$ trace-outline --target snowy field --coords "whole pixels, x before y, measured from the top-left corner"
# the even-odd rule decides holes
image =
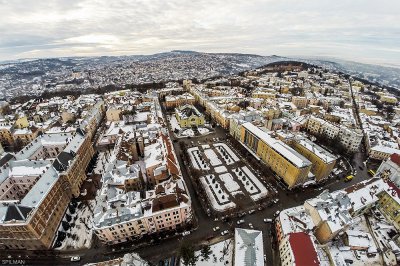
[[[255,201],[265,197],[268,195],[268,191],[265,187],[254,175],[248,168],[249,167],[245,166],[239,169],[235,169],[234,171],[239,180],[244,186],[249,194],[250,194],[251,198]]]
[[[229,199],[229,195],[224,191],[219,182],[213,175],[206,175],[208,176],[201,177],[200,180],[203,186],[213,208],[217,211],[225,211],[232,208],[235,208],[236,204],[230,201]]]
[[[89,202],[90,207],[84,204],[78,205],[74,214],[71,214],[68,209],[63,219],[64,222],[67,222],[66,215],[72,216],[72,220],[68,224],[76,224],[65,231],[61,222],[58,232],[59,231],[64,232],[68,235],[63,241],[61,246],[55,249],[60,250],[68,250],[75,249],[90,248],[92,240],[92,222],[93,214],[91,210],[94,210],[95,205],[95,201],[93,200]]]
[[[198,266],[229,266],[233,265],[233,260],[232,262],[234,247],[234,240],[232,239],[228,239],[225,241],[223,241],[210,246],[211,251],[211,255],[209,256],[208,260],[206,260],[201,256],[201,252],[200,250],[195,252],[195,254],[198,259],[195,265]],[[182,261],[180,265],[183,265]]]
[[[212,166],[217,166],[222,164],[222,163],[219,159],[217,155],[214,151],[210,149],[208,149],[204,150],[204,152],[205,156],[209,159]]]
[[[227,172],[227,168],[224,166],[217,166],[219,167],[215,167],[214,170],[216,173],[222,173]]]
[[[206,161],[200,157],[200,150],[196,147],[192,147],[194,148],[189,148],[188,151],[193,167],[199,170],[201,169],[204,170],[209,170],[210,168]]]
[[[194,131],[190,128],[191,129],[185,129],[182,131],[180,133],[181,136],[191,136],[191,137],[195,136],[195,135]]]
[[[218,176],[220,177],[220,178],[224,184],[226,188],[229,192],[233,192],[239,190],[240,188],[239,184],[235,181],[230,173],[226,173]]]
[[[204,135],[210,132],[211,131],[207,128],[202,127],[198,127],[198,132],[202,135]]]
[[[229,165],[234,164],[234,163],[239,161],[239,159],[231,149],[225,144],[217,143],[219,144],[215,144],[214,146],[220,155],[224,160],[227,165]],[[225,146],[222,146],[223,145]]]
[[[172,131],[176,130],[175,129],[179,131],[181,130],[181,128],[175,116],[173,115],[170,116],[170,121],[169,121],[171,125]]]

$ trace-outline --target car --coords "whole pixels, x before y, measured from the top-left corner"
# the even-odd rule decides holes
[[[190,235],[191,232],[189,231],[184,231],[186,232],[182,232],[182,236],[185,236]]]
[[[264,208],[265,207],[259,206],[258,209],[260,211],[262,211]]]
[[[277,198],[273,200],[274,204],[278,203],[279,202],[279,198],[278,200]]]
[[[240,213],[236,216],[239,218],[240,218],[246,215],[246,213],[242,212],[244,213]]]
[[[263,219],[264,223],[272,223],[272,219],[266,218]]]
[[[71,262],[77,262],[81,260],[80,256],[75,256],[71,257]]]
[[[374,176],[375,175],[375,171],[371,169],[369,169],[368,172],[369,175]]]
[[[279,209],[277,212],[276,210],[275,216],[277,217],[280,213]]]
[[[350,176],[346,176],[345,181],[346,182],[352,181],[351,180],[355,177],[352,175],[348,175]]]
[[[227,230],[223,231],[221,233],[222,237],[223,236],[228,234],[230,232]]]
[[[266,262],[266,255],[264,253],[264,262]]]
[[[248,226],[252,229],[255,227],[251,224],[253,223],[249,223]]]
[[[213,230],[215,232],[220,230],[221,229],[217,226],[218,227],[214,227]]]
[[[255,212],[254,208],[253,210],[251,210],[247,213],[250,215],[254,213]]]
[[[243,218],[242,220],[237,221],[237,225],[243,224],[244,222]]]

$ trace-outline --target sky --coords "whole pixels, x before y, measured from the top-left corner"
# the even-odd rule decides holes
[[[262,0],[226,0],[222,1],[210,0],[132,0],[128,1],[108,0],[56,0],[52,1],[14,0],[0,0],[0,60],[10,60],[24,58],[40,58],[74,56],[129,55],[150,54],[175,50],[191,50],[203,52],[233,52],[266,55],[296,56],[307,57],[313,56],[332,57],[361,62],[400,66],[400,0]]]

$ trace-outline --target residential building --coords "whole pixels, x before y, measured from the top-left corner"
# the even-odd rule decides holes
[[[175,115],[178,123],[181,128],[185,128],[195,126],[200,126],[204,125],[204,115],[199,112],[194,106],[190,105],[185,105],[175,109]]]
[[[262,231],[246,229],[239,228],[235,228],[235,242],[234,257],[233,266],[264,266],[264,255],[263,238]]]
[[[310,235],[303,232],[297,232],[288,234],[279,245],[279,249],[281,261],[281,266],[316,266],[320,265],[319,257],[318,256],[315,245]]]
[[[312,163],[311,172],[315,177],[316,181],[319,182],[327,179],[329,175],[332,171],[336,163],[337,157],[320,146],[308,139],[299,135],[293,143],[293,146],[295,150],[308,159]]]
[[[289,189],[300,185],[307,181],[312,164],[309,160],[283,142],[273,138],[266,132],[251,123],[242,124],[240,140],[251,152],[265,163],[288,185]]]

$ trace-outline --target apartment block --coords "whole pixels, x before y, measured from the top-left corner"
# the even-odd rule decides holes
[[[308,180],[309,174],[312,164],[309,160],[281,141],[273,138],[267,133],[251,123],[243,123],[241,130],[241,134],[240,141],[259,158],[265,163],[287,184],[290,189],[294,187],[302,184]]]

